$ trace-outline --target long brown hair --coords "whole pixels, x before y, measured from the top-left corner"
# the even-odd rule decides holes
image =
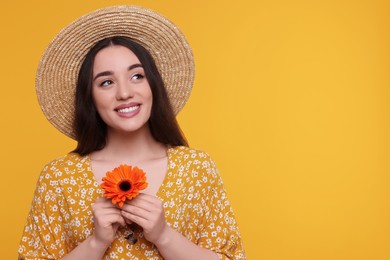
[[[118,36],[103,39],[93,46],[87,54],[80,68],[76,90],[74,128],[76,139],[78,143],[76,148],[73,152],[77,153],[83,156],[97,150],[103,149],[106,144],[107,126],[101,118],[97,111],[93,99],[92,92],[93,65],[96,54],[101,50],[107,47],[115,45],[123,46],[131,50],[137,57],[144,68],[145,74],[151,89],[153,98],[151,115],[148,122],[151,133],[155,140],[164,144],[172,146],[177,146],[182,145],[189,146],[179,126],[169,100],[164,84],[163,80],[156,66],[153,58],[147,50],[139,44],[126,37]]]

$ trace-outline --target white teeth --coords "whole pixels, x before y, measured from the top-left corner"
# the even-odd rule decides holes
[[[119,109],[118,112],[123,113],[128,113],[133,111],[139,108],[139,105],[130,107],[127,108]]]

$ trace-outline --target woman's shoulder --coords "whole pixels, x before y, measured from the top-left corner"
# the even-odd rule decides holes
[[[171,162],[182,166],[184,165],[191,166],[191,168],[198,168],[196,169],[202,168],[207,169],[212,168],[216,168],[215,162],[212,158],[207,152],[197,149],[184,146],[177,146],[175,147],[171,147],[169,153]]]
[[[88,157],[86,156],[80,156],[79,154],[75,153],[69,153],[62,156],[56,158],[48,162],[43,168],[42,172],[44,172],[48,173],[52,172],[54,173],[59,171],[68,170],[81,167],[86,166],[87,161]]]
[[[169,151],[172,156],[173,157],[178,158],[184,160],[191,160],[195,159],[200,160],[212,160],[210,155],[204,151],[198,149],[192,148],[185,146],[174,146],[176,147],[171,147],[170,146]]]
[[[79,163],[83,163],[86,161],[87,157],[85,156],[80,156],[80,155],[76,153],[71,152],[64,155],[58,157],[50,161],[45,165],[48,166],[52,166],[63,165],[61,166],[67,165],[71,165]]]

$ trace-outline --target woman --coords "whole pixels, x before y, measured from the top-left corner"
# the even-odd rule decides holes
[[[41,173],[19,249],[20,259],[227,259],[246,259],[236,222],[217,170],[211,158],[203,152],[188,148],[175,117],[188,98],[193,82],[193,60],[191,51],[183,35],[173,24],[157,13],[143,8],[131,6],[116,6],[95,11],[80,18],[59,33],[43,55],[37,74],[37,93],[40,104],[49,121],[62,132],[77,140],[78,144],[74,151],[49,163]],[[146,172],[148,187],[134,199],[127,200],[121,208],[102,196],[101,181],[107,172],[123,164],[139,167]]]

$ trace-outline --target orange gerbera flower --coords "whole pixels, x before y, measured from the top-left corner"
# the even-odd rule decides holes
[[[111,199],[113,204],[118,204],[121,208],[126,200],[134,198],[139,194],[139,191],[144,189],[149,185],[146,181],[146,177],[145,172],[137,167],[133,167],[128,165],[120,165],[120,166],[111,171],[106,173],[106,176],[102,178],[103,183],[101,185],[104,191],[104,197]]]

